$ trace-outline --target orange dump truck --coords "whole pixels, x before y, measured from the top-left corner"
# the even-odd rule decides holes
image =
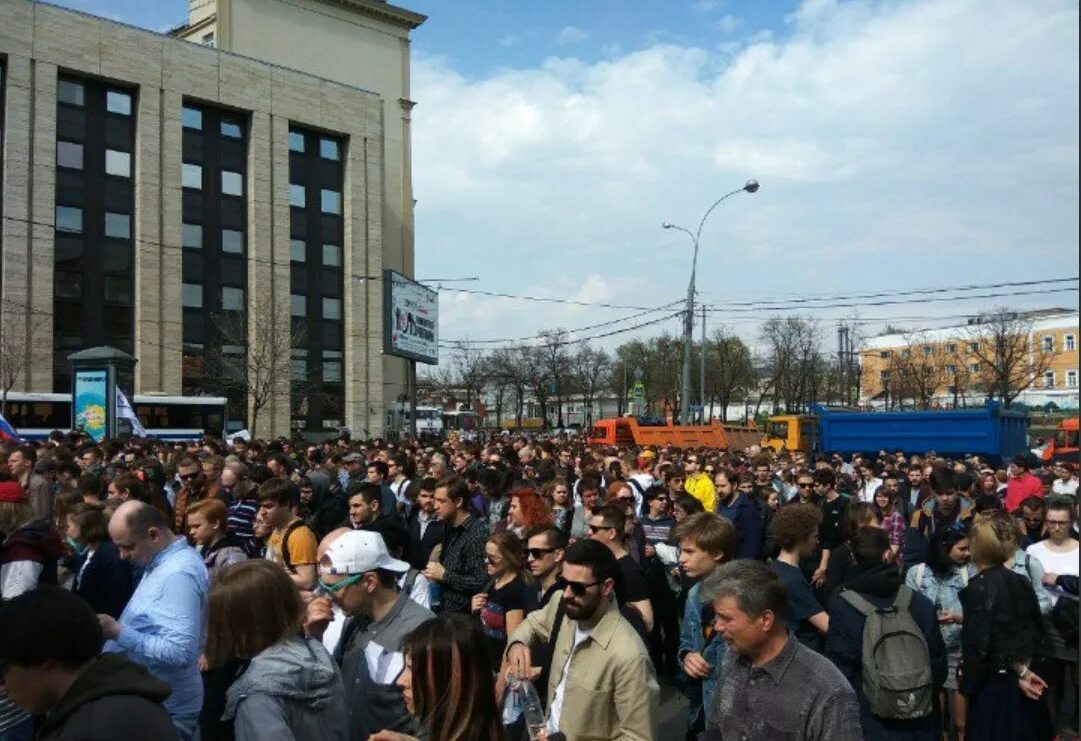
[[[1043,460],[1051,462],[1068,462],[1077,463],[1079,455],[1079,418],[1075,417],[1062,420],[1059,424],[1052,439],[1044,450],[1042,456]]]
[[[711,448],[724,450],[733,449],[739,450],[760,442],[761,433],[753,423],[749,426],[727,425],[718,422],[702,425],[643,424],[632,416],[597,421],[588,432],[589,443],[597,445],[635,446],[677,446],[681,448]]]

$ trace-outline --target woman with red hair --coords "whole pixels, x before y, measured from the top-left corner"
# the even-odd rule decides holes
[[[512,493],[510,505],[508,509],[508,530],[516,535],[520,540],[524,540],[528,532],[535,527],[545,525],[553,525],[553,517],[543,498],[534,489],[522,489]]]

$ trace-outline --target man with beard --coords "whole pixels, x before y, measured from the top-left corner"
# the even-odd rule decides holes
[[[177,478],[181,481],[181,486],[177,493],[173,515],[173,528],[176,533],[186,534],[188,530],[186,519],[189,506],[209,495],[208,481],[200,463],[193,458],[185,457],[177,463]]]
[[[567,738],[620,739],[640,741],[656,739],[659,688],[646,648],[633,627],[621,615],[613,595],[619,567],[610,549],[597,541],[583,540],[571,544],[565,552],[562,576],[564,587],[561,600],[551,600],[546,608],[528,615],[508,640],[507,662],[517,676],[532,676],[531,646],[546,644],[552,647],[551,665],[546,690],[549,711],[547,733],[562,732]]]

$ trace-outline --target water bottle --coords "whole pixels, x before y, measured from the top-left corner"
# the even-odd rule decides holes
[[[523,719],[531,740],[535,740],[546,724],[546,716],[538,694],[533,684],[527,679],[521,678],[511,671],[507,673],[507,691],[504,699],[503,716],[503,725],[510,726]]]

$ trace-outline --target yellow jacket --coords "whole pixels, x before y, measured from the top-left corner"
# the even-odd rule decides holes
[[[613,597],[606,612],[571,658],[559,721],[559,730],[574,741],[652,741],[656,739],[659,686],[646,648],[636,631],[621,615]],[[525,618],[509,639],[508,646],[517,642],[530,647],[549,642],[560,601],[557,596],[542,610],[535,611]],[[547,691],[549,705],[561,680],[575,639],[576,622],[565,615],[552,654]]]
[[[690,475],[686,480],[684,486],[685,490],[702,504],[706,512],[715,512],[716,504],[716,492],[715,487],[710,477],[701,471]]]

